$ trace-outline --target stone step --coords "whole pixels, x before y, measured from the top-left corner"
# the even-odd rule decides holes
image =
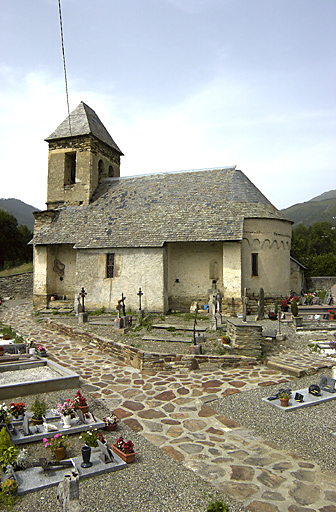
[[[305,375],[307,370],[288,364],[288,362],[275,359],[269,359],[266,364],[269,368],[277,370],[299,378]]]
[[[192,331],[195,329],[192,327],[175,325],[163,324],[154,324],[153,323],[152,328],[159,329],[169,329],[173,328],[176,330]],[[208,329],[205,327],[200,327],[196,326],[195,331],[198,332],[204,332]]]
[[[145,341],[164,342],[172,342],[189,343],[193,343],[193,338],[186,339],[176,338],[155,337],[154,337],[143,337],[142,340]]]

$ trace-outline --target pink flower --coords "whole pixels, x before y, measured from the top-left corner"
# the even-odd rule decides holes
[[[47,438],[43,438],[43,443],[47,443],[48,442]]]

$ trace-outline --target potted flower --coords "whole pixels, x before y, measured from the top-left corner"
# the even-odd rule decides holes
[[[329,319],[332,320],[334,320],[335,319],[336,311],[333,309],[329,310],[328,311],[329,315]]]
[[[35,350],[33,346],[34,344],[33,340],[29,337],[28,337],[25,342],[26,346],[26,353],[33,354],[35,353]]]
[[[289,400],[290,396],[288,392],[282,392],[279,396],[279,401],[280,399],[281,406],[286,407],[289,405]]]
[[[31,409],[33,413],[31,420],[33,424],[42,424],[43,422],[43,416],[45,415],[46,409],[46,404],[44,400],[42,399],[40,400],[37,396],[31,407]]]
[[[88,403],[86,399],[81,393],[79,390],[78,390],[75,396],[74,403],[74,407],[77,411],[78,409],[80,410],[84,413],[87,413],[89,409],[89,407]]]
[[[71,417],[73,413],[74,409],[74,402],[69,399],[62,403],[64,404],[58,403],[57,406],[57,412],[62,416],[63,420],[64,428],[70,428],[71,426]]]
[[[90,447],[98,447],[98,440],[104,444],[106,443],[106,441],[102,433],[102,432],[97,429],[90,428],[90,429],[81,433],[80,438],[84,441],[85,445],[89,446]]]
[[[70,445],[68,441],[67,440],[67,436],[65,436],[61,434],[56,434],[55,436],[50,439],[44,438],[43,441],[45,447],[47,448],[51,448],[53,451],[55,455],[57,460],[62,460],[64,459],[66,454],[66,450]]]
[[[25,411],[25,403],[21,402],[15,403],[17,402],[11,402],[9,405],[9,409],[12,416],[16,419],[22,419],[23,416]]]
[[[268,313],[268,316],[270,320],[276,320],[277,318],[276,314],[275,313],[275,312],[270,310]]]
[[[287,297],[281,301],[281,310],[284,312],[288,312],[289,308],[288,302],[288,298]]]
[[[39,345],[35,350],[36,354],[41,357],[45,357],[47,353],[46,349],[41,345]]]
[[[126,442],[123,440],[123,436],[121,435],[118,439],[115,444],[111,445],[113,450],[124,462],[129,463],[133,462],[135,458],[136,453],[134,450],[134,444],[130,440]]]
[[[119,419],[113,413],[112,415],[107,417],[103,417],[103,420],[105,424],[104,429],[104,430],[109,431],[115,431],[117,428],[119,421]]]
[[[0,346],[0,356],[3,356],[5,352],[5,350],[4,346]]]
[[[3,423],[7,425],[10,423],[11,416],[9,408],[3,403],[4,404],[0,405],[0,423]]]

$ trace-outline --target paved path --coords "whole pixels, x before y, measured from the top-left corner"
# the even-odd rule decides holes
[[[263,366],[245,369],[187,372],[141,372],[100,352],[94,347],[46,328],[31,317],[31,305],[27,305],[4,309],[0,321],[11,325],[22,334],[30,337],[47,348],[50,357],[59,363],[79,373],[84,383],[83,388],[102,401],[135,431],[140,433],[174,459],[181,462],[219,490],[243,503],[249,512],[336,512],[336,478],[332,475],[323,474],[318,465],[304,460],[292,453],[286,453],[274,444],[265,442],[226,417],[218,414],[211,407],[211,400],[257,387],[285,383],[288,378],[279,372]],[[319,359],[315,356],[313,367]]]

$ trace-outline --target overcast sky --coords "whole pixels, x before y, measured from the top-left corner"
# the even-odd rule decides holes
[[[336,2],[332,0],[62,0],[63,29],[71,111],[83,100],[95,111],[123,153],[121,168],[121,176],[237,165],[278,209],[311,199],[327,190],[336,189],[336,121]],[[58,9],[58,0],[0,0],[1,13],[0,96],[0,159],[1,179],[0,198],[14,197],[40,209],[45,209],[47,177],[47,143],[43,141],[67,116]]]

